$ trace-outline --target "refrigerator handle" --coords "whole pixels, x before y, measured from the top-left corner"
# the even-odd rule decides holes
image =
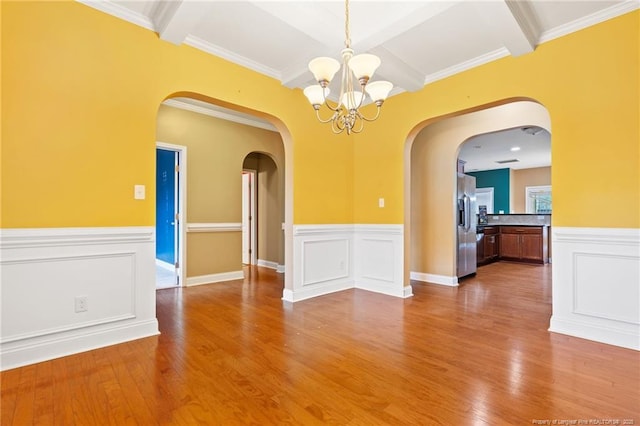
[[[465,199],[466,195],[463,195],[463,197],[458,199],[458,221],[457,225],[464,228],[466,225],[465,221],[466,221],[465,203]]]
[[[470,198],[465,193],[458,201],[458,226],[462,227],[467,232],[470,228]]]
[[[466,231],[469,231],[471,227],[471,198],[465,194],[464,199],[464,205],[465,215],[464,219],[465,223],[464,226]]]

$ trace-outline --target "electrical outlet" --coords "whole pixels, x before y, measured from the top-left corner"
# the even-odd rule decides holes
[[[82,312],[86,312],[88,309],[88,297],[86,296],[78,296],[76,297],[75,298],[75,312],[77,313]]]

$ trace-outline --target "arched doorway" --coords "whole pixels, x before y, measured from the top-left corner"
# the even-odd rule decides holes
[[[284,266],[284,255],[286,243],[282,234],[282,225],[286,216],[285,203],[286,193],[284,172],[286,160],[284,139],[277,128],[265,121],[243,114],[241,120],[231,119],[229,110],[220,115],[220,108],[202,101],[183,97],[166,100],[159,108],[157,122],[157,139],[162,142],[185,146],[189,151],[189,158],[185,164],[186,200],[183,219],[186,224],[185,247],[186,254],[184,285],[190,286],[244,278],[242,263],[242,194],[241,173],[245,160],[253,158],[250,153],[256,153],[259,171],[275,172],[274,178],[264,180],[276,182],[277,192],[280,201],[277,216],[279,221],[278,264]]]
[[[246,156],[242,164],[243,186],[243,232],[243,264],[251,264],[270,268],[280,272],[284,272],[284,237],[283,233],[284,209],[283,183],[282,175],[276,162],[272,156],[261,152],[252,152]]]
[[[550,131],[550,117],[545,107],[535,101],[519,100],[450,116],[422,123],[413,133],[405,148],[405,248],[405,281],[412,279],[451,286],[457,285],[456,266],[457,253],[455,216],[456,202],[457,159],[460,146],[472,136],[524,126],[535,126]]]

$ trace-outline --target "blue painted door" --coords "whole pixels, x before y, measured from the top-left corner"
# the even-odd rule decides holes
[[[176,218],[178,189],[177,180],[178,152],[161,149],[156,149],[156,258],[171,265],[175,265],[177,254],[177,222]]]

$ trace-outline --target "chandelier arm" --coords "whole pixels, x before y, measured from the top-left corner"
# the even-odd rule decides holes
[[[360,112],[359,111],[362,106],[364,102],[365,96],[365,87],[367,83],[367,81],[363,81],[365,82],[360,82],[361,90],[362,96],[361,94],[360,100],[358,104],[355,109],[359,112],[358,113],[360,116]]]
[[[366,117],[359,112],[358,113],[360,119],[364,121],[371,122],[372,122],[379,118],[381,109],[381,105],[377,105],[377,108],[375,116],[371,117]]]
[[[359,111],[358,110],[354,116],[354,117],[350,131],[352,132],[350,133],[359,133],[363,131],[364,127],[364,123],[365,119]],[[359,123],[359,126],[356,125]]]
[[[339,134],[343,132],[345,129],[345,127],[344,126],[340,126],[340,117],[335,117],[335,118],[331,123],[332,132],[335,134]]]
[[[335,113],[339,113],[341,110],[340,104],[338,103],[337,102],[335,107],[331,106],[328,99],[325,96],[323,106],[324,104],[327,108]]]
[[[319,122],[323,123],[328,123],[334,121],[338,115],[336,111],[327,119],[322,119],[320,116],[319,108],[317,109],[315,109],[317,118]]]

